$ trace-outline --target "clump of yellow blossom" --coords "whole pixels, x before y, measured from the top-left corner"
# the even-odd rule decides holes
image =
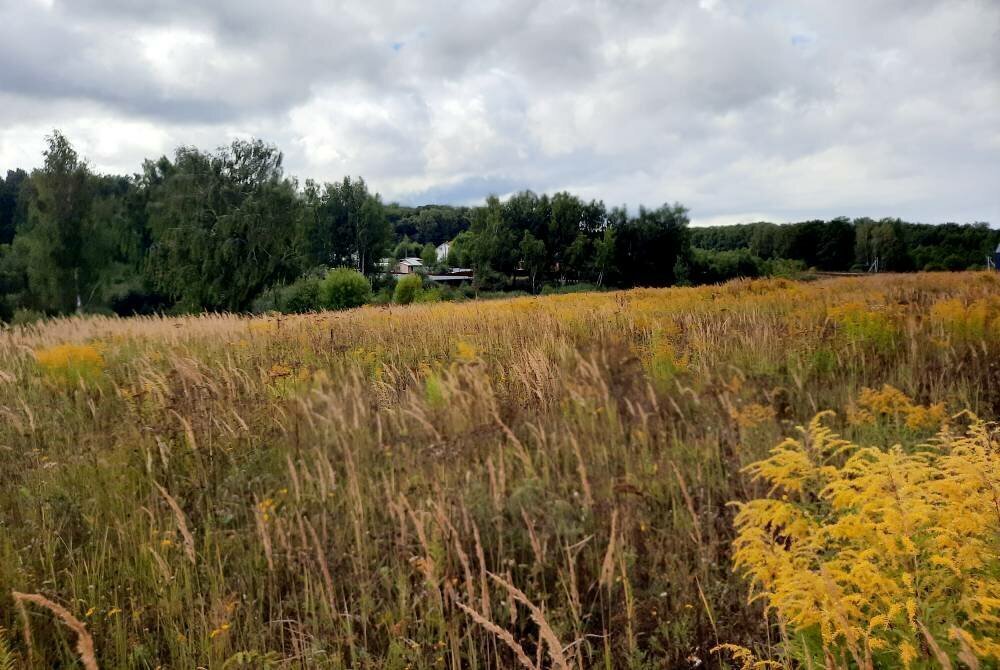
[[[92,345],[62,344],[51,347],[35,350],[33,353],[38,366],[51,378],[57,381],[72,385],[82,380],[86,382],[94,382],[98,380],[104,371],[105,361],[100,351]]]
[[[778,662],[770,660],[759,660],[752,651],[743,646],[732,644],[721,644],[711,649],[711,653],[727,652],[738,665],[739,670],[767,670],[770,668],[782,668],[785,666]]]
[[[734,566],[750,578],[753,599],[763,599],[788,627],[787,650],[807,667],[929,667],[941,664],[942,653],[953,661],[972,657],[1000,662],[1000,536],[997,532],[1000,461],[996,456],[998,428],[969,415],[969,426],[962,434],[943,429],[930,443],[908,451],[898,446],[887,449],[859,446],[837,436],[824,423],[829,411],[816,416],[797,438],[788,438],[772,450],[770,457],[749,466],[746,471],[769,487],[769,496],[737,506]],[[889,407],[905,407],[900,397],[888,392],[882,400]]]
[[[222,634],[226,632],[230,629],[230,625],[228,622],[224,622],[212,630],[209,634],[210,639],[213,639]]]
[[[276,332],[278,329],[278,322],[273,320],[255,320],[248,322],[247,327],[248,331],[252,334],[264,335]]]
[[[258,509],[260,513],[261,519],[265,522],[269,521],[274,514],[276,506],[275,501],[271,498],[266,498],[258,504]]]
[[[751,429],[774,419],[776,414],[772,406],[755,403],[750,403],[740,408],[730,408],[730,414],[740,428],[747,429]]]
[[[883,306],[873,305],[855,301],[829,307],[827,313],[830,319],[838,325],[840,331],[852,342],[858,344],[869,344],[880,349],[893,347],[899,334],[899,330],[895,322],[895,315]]]
[[[968,303],[953,298],[939,301],[932,305],[929,316],[931,323],[941,330],[945,336],[956,342],[977,342],[991,334],[995,335],[1000,334],[1000,300],[979,299]]]
[[[918,430],[922,429],[937,430],[948,420],[945,403],[939,403],[923,406],[916,404],[904,393],[891,385],[885,384],[880,390],[863,388],[859,396],[857,408],[852,408],[849,413],[850,422],[855,425],[874,424],[880,417],[903,423],[910,429]]]
[[[291,376],[293,371],[290,366],[280,363],[273,363],[267,372],[267,376],[272,379]]]
[[[475,346],[463,340],[456,341],[456,350],[455,359],[460,362],[465,363],[469,363],[475,361],[478,355],[478,352]]]

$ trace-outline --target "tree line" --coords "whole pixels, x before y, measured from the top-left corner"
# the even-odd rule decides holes
[[[48,136],[43,166],[29,173],[10,170],[0,186],[0,316],[9,319],[19,310],[39,314],[64,314],[76,311],[134,313],[161,311],[246,310],[262,291],[275,284],[292,281],[314,266],[349,266],[370,274],[393,240],[393,231],[379,197],[370,193],[363,180],[347,178],[334,184],[299,183],[284,174],[281,152],[259,140],[239,141],[212,153],[189,147],[178,148],[173,159],[145,160],[141,173],[129,176],[95,174],[60,132]]]
[[[851,219],[840,217],[828,221],[816,220],[787,224],[763,222],[691,229],[691,244],[697,250],[704,250],[706,260],[727,259],[765,267],[768,261],[790,260],[804,267],[827,271],[889,271],[896,272],[982,269],[1000,242],[1000,230],[993,229],[985,222],[969,224],[948,223],[938,224],[911,223],[895,218],[872,219],[867,217]]]
[[[525,192],[502,201],[492,196],[483,207],[409,207],[384,203],[359,177],[323,184],[308,180],[302,184],[285,174],[279,149],[258,140],[239,140],[214,152],[181,146],[173,156],[144,161],[141,172],[128,176],[97,174],[60,131],[48,136],[43,165],[30,173],[13,169],[0,179],[0,317],[10,321],[16,314],[51,315],[82,311],[126,314],[164,311],[249,310],[266,291],[322,274],[326,268],[349,267],[368,278],[377,287],[386,281],[383,259],[422,254],[430,265],[439,265],[434,246],[454,239],[448,263],[474,269],[475,290],[501,290],[548,281],[591,281],[600,286],[665,285],[676,282],[675,263],[688,249],[686,210],[678,204],[639,210],[637,216],[565,193],[548,196]]]
[[[533,292],[559,287],[609,287],[660,286],[781,273],[805,266],[836,271],[869,267],[876,257],[884,270],[959,269],[981,263],[999,236],[985,224],[928,226],[894,220],[840,219],[785,225],[766,223],[691,229],[687,211],[680,203],[630,211],[566,193],[539,195],[527,190],[502,199],[491,195],[481,207],[409,206],[383,202],[361,178],[347,177],[336,183],[300,182],[285,174],[280,150],[259,140],[239,140],[214,152],[181,146],[173,156],[144,161],[140,173],[127,176],[95,173],[61,132],[47,136],[43,165],[31,172],[11,169],[0,181],[0,318],[6,321],[82,311],[124,314],[216,310],[241,312],[263,307],[296,311],[337,304],[334,296],[351,295],[349,305],[365,298],[358,282],[328,269],[351,268],[388,300],[397,293],[387,277],[383,260],[419,255],[428,266],[466,267],[475,271],[471,292],[522,290]],[[451,240],[449,257],[438,260],[435,246]],[[406,285],[404,296],[441,296]]]

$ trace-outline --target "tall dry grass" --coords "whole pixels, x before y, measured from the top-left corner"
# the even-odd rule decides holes
[[[0,594],[36,593],[63,608],[89,631],[100,667],[555,668],[661,668],[724,663],[708,650],[725,641],[758,648],[767,657],[778,637],[777,622],[747,602],[747,583],[730,568],[734,512],[728,501],[757,499],[766,492],[742,470],[821,409],[840,408],[845,438],[889,439],[870,424],[846,421],[862,388],[891,384],[924,406],[939,402],[994,420],[1000,413],[1000,283],[995,275],[965,273],[835,279],[803,284],[774,280],[700,287],[357,310],[295,317],[71,318],[2,333],[0,346]],[[29,612],[31,641],[10,595],[0,613],[11,653],[30,668],[78,663],[77,638],[52,618]],[[902,425],[918,439],[924,427]]]

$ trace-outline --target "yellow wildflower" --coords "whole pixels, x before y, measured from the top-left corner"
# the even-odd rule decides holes
[[[730,410],[730,414],[740,427],[746,429],[750,429],[772,420],[775,418],[775,411],[771,406],[754,403],[750,403],[741,408],[734,408]]]
[[[35,350],[34,355],[39,367],[52,378],[65,383],[74,384],[81,380],[91,382],[98,380],[104,370],[105,362],[101,353],[94,346],[88,345],[63,344],[52,347]]]
[[[455,357],[457,361],[465,363],[474,362],[477,358],[478,352],[475,346],[462,340],[456,341],[456,353]]]
[[[995,558],[1000,552],[996,532],[996,491],[1000,489],[1000,463],[995,456],[995,429],[972,416],[965,432],[956,434],[953,427],[940,431],[931,444],[907,451],[898,446],[882,449],[857,445],[840,438],[822,424],[823,413],[802,430],[802,439],[788,438],[772,450],[769,457],[748,467],[746,471],[772,488],[769,497],[739,504],[735,521],[738,533],[733,545],[735,566],[750,578],[756,592],[794,631],[819,633],[824,649],[801,649],[820,667],[828,657],[853,658],[859,665],[868,651],[879,653],[883,664],[909,666],[919,657],[916,646],[929,636],[936,640],[960,639],[965,658],[1000,658],[1000,646],[988,647],[989,641],[1000,638],[1000,579]],[[896,389],[884,386],[881,391],[865,390],[860,401],[870,413],[906,417],[908,426],[929,415],[936,421],[944,414],[943,405],[918,406]],[[934,603],[933,618],[923,614],[923,603]],[[954,632],[960,622],[968,636]],[[959,653],[943,646],[943,653]]]

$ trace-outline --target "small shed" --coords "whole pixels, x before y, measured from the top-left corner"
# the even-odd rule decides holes
[[[400,260],[395,266],[394,273],[403,275],[415,273],[418,269],[423,267],[423,263],[421,259],[416,257],[408,257]]]

